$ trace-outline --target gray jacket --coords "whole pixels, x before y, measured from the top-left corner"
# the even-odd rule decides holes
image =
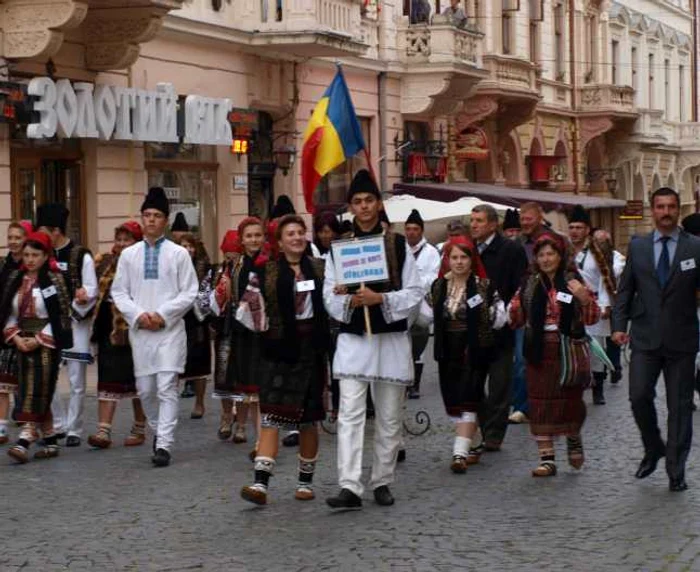
[[[662,347],[681,352],[696,353],[698,349],[698,323],[696,294],[700,285],[700,239],[680,230],[677,247],[671,266],[671,272],[665,288],[661,288],[656,272],[653,245],[653,233],[640,237],[633,238],[629,245],[626,264],[620,280],[618,291],[612,314],[612,331],[627,331],[627,326],[631,321],[631,342],[634,350],[653,351]]]

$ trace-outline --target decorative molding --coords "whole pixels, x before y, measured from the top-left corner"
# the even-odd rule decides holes
[[[603,134],[612,129],[613,125],[613,121],[607,117],[594,117],[590,118],[582,118],[580,122],[580,135],[581,141],[580,148],[582,152],[591,140],[598,136]]]
[[[498,102],[493,97],[487,96],[476,96],[464,102],[464,110],[455,117],[455,129],[459,132],[472,124],[480,122],[498,111]]]

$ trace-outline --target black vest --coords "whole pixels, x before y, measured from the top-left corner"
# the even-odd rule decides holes
[[[90,253],[88,249],[76,244],[71,239],[67,245],[60,249],[55,250],[55,256],[60,268],[70,295],[71,300],[75,297],[75,293],[83,284],[82,272],[84,257]]]
[[[390,281],[382,282],[375,282],[368,284],[369,288],[378,293],[385,293],[402,290],[402,273],[406,255],[406,243],[405,236],[387,231],[384,235]],[[408,323],[406,319],[390,323],[386,322],[382,312],[381,305],[369,306],[370,323],[373,334],[377,334],[408,331]],[[350,323],[340,323],[340,333],[348,333],[361,336],[366,332],[364,313],[364,307],[354,308]],[[349,294],[358,291],[359,286],[348,288]]]

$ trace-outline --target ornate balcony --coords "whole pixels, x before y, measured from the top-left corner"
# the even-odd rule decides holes
[[[631,140],[638,143],[645,144],[663,144],[667,143],[667,134],[663,119],[664,112],[661,110],[637,109],[639,115],[634,125],[631,135]]]
[[[397,46],[399,61],[404,67],[404,74],[402,78],[402,113],[412,115],[449,115],[459,108],[465,99],[479,81],[487,76],[482,67],[482,34],[476,30],[458,28],[450,24],[445,17],[436,14],[431,25],[409,25],[405,23],[398,29]]]
[[[96,71],[122,69],[134,63],[138,57],[140,44],[153,38],[159,29],[164,15],[169,11],[180,7],[183,0],[90,0],[81,2],[72,0],[45,0],[39,3],[22,0],[4,0],[2,11],[2,36],[0,56],[18,61],[43,60],[53,57],[62,47],[65,34],[70,31],[73,37],[84,44],[87,68]]]
[[[590,84],[579,87],[580,103],[580,108],[583,113],[606,114],[623,118],[633,118],[637,116],[634,101],[634,88],[627,86],[621,86],[606,84]]]
[[[213,35],[232,41],[253,46],[260,50],[269,50],[273,52],[283,52],[304,57],[334,57],[363,55],[369,46],[363,41],[366,33],[361,24],[361,14],[362,0],[245,0],[233,2],[224,2],[220,0],[191,0],[167,22],[169,28],[196,31],[209,36]],[[208,30],[201,29],[203,23],[215,26]]]

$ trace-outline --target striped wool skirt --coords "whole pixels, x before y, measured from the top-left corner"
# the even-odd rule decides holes
[[[11,346],[0,346],[0,394],[13,394],[17,391],[18,383],[18,353],[15,347]]]

